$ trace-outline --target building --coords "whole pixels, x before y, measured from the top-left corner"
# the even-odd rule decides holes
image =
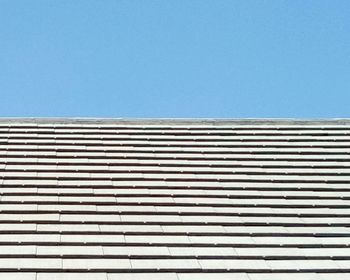
[[[294,120],[160,120],[86,119],[1,119],[0,124],[0,166],[1,170],[0,221],[0,279],[49,280],[229,280],[341,280],[350,279],[350,120],[298,121]]]

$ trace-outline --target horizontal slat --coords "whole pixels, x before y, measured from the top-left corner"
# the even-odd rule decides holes
[[[329,171],[324,169],[316,170],[318,169],[297,169],[295,168],[290,171],[286,169],[283,170],[272,168],[265,170],[261,168],[237,168],[233,169],[225,168],[221,168],[217,169],[200,167],[194,168],[146,167],[139,166],[115,167],[95,169],[93,167],[87,168],[82,168],[78,166],[68,166],[60,168],[52,165],[47,167],[31,166],[26,167],[13,165],[8,165],[2,169],[0,166],[0,176],[11,176],[15,175],[27,177],[29,175],[44,176],[48,174],[56,176],[71,176],[81,177],[83,176],[93,178],[119,176],[117,174],[155,174],[157,175],[164,174],[164,177],[174,174],[188,177],[188,175],[203,175],[204,178],[209,175],[213,177],[218,176],[225,178],[228,176],[238,175],[261,176],[269,177],[270,176],[303,176],[307,177],[316,176],[321,178],[329,176],[346,177],[350,177],[350,173],[348,169],[341,169],[341,168]]]
[[[65,140],[38,140],[34,139],[17,140],[9,139],[0,139],[0,145],[4,148],[14,148],[25,147],[29,149],[40,148],[56,148],[76,150],[83,149],[102,150],[128,148],[150,148],[154,149],[158,148],[177,149],[191,148],[192,149],[219,149],[223,148],[227,149],[234,148],[238,149],[243,148],[255,148],[296,149],[294,148],[303,149],[335,149],[333,150],[349,149],[350,145],[339,143],[332,141],[307,141],[304,142],[300,141],[286,143],[277,141],[244,141],[231,141],[233,143],[216,141],[215,142],[205,141],[201,142],[179,141],[175,142],[159,141],[153,141],[149,140],[145,141],[139,140],[107,141],[102,140],[98,141],[94,141],[78,140],[73,142]]]
[[[283,198],[290,199],[294,198],[305,199],[341,199],[345,200],[349,199],[349,188],[343,191],[340,189],[324,189],[320,191],[316,190],[301,189],[289,190],[287,189],[278,191],[278,188],[272,190],[261,188],[255,190],[251,188],[240,189],[220,188],[222,189],[199,188],[184,188],[174,189],[170,188],[167,190],[160,188],[139,188],[137,189],[132,187],[126,188],[118,188],[117,186],[108,188],[81,187],[77,188],[52,188],[45,186],[40,187],[30,186],[25,187],[17,186],[11,186],[9,187],[4,187],[0,189],[0,195],[5,195],[10,196],[17,195],[26,196],[30,195],[47,196],[78,196],[109,197],[180,197],[193,197],[216,198]]]
[[[349,227],[342,226],[336,227],[322,227],[310,226],[306,227],[290,226],[286,227],[280,226],[233,226],[211,225],[159,225],[137,224],[133,225],[129,224],[125,224],[107,225],[75,223],[34,223],[26,223],[18,221],[11,223],[0,223],[0,229],[1,233],[32,233],[55,232],[83,234],[85,232],[90,234],[95,232],[95,234],[104,233],[109,233],[113,234],[120,233],[137,234],[141,235],[143,233],[167,233],[175,235],[177,233],[190,234],[215,235],[236,234],[265,234],[269,235],[278,234],[303,234],[315,236],[326,236],[337,235],[345,237],[346,234],[350,234],[350,230]]]
[[[201,272],[199,271],[225,272],[274,272],[349,272],[349,261],[319,260],[296,260],[292,261],[274,260],[194,260],[187,259],[171,260],[156,259],[150,260],[102,259],[62,259],[35,258],[23,258],[19,260],[14,258],[0,258],[1,271],[19,271],[46,271],[52,272],[67,271],[86,271],[131,272],[158,272],[164,271],[183,272]]]
[[[350,142],[350,135],[334,136],[329,135],[311,136],[298,134],[289,136],[279,135],[247,135],[241,134],[225,136],[220,136],[202,135],[198,136],[187,135],[183,136],[171,135],[117,135],[99,134],[95,136],[84,135],[78,133],[74,134],[60,135],[53,134],[49,135],[18,133],[7,134],[0,134],[0,141],[9,139],[14,140],[31,140],[34,138],[37,140],[52,140],[56,141],[63,140],[77,141],[81,140],[102,141],[100,140],[111,141],[141,141],[162,141],[177,142],[181,141],[198,142],[208,141],[213,142],[250,142],[254,141],[261,142],[261,141],[268,142],[308,142],[312,141],[319,142]]]
[[[139,127],[135,126],[125,127],[120,126],[110,127],[99,127],[101,128],[90,126],[56,126],[50,127],[34,126],[8,126],[0,125],[0,133],[29,133],[48,134],[52,133],[59,134],[75,134],[79,133],[86,134],[99,134],[103,133],[118,134],[142,134],[146,135],[153,134],[188,134],[192,135],[201,134],[224,134],[224,135],[237,133],[242,134],[246,133],[255,134],[273,133],[278,134],[309,134],[316,135],[323,134],[342,135],[350,132],[350,126],[336,126],[330,127],[316,126],[312,127],[308,126],[286,126],[282,127],[274,126],[256,126],[254,127],[250,126],[246,127],[242,126],[207,126],[187,127],[175,126],[161,127],[157,126]]]
[[[54,199],[50,201],[51,200],[34,200],[36,199],[28,200],[19,200],[14,197],[14,198],[0,201],[0,205],[16,204],[19,205],[30,205],[34,204],[41,205],[84,205],[107,206],[111,205],[126,206],[173,206],[196,207],[230,207],[234,206],[237,207],[252,208],[256,207],[285,208],[310,208],[315,209],[319,208],[342,209],[349,209],[350,205],[345,203],[329,203],[327,202],[323,204],[317,203],[313,201],[302,201],[294,201],[291,203],[286,200],[275,201],[272,203],[268,201],[250,201],[250,203],[244,203],[244,201],[237,201],[231,200],[232,203],[206,203],[176,202],[178,203],[170,202],[157,202],[125,201],[121,202],[105,201],[91,201],[75,200],[58,201]]]
[[[69,167],[72,168],[83,168],[97,170],[105,168],[119,168],[123,167],[130,170],[134,167],[163,167],[178,168],[182,167],[191,168],[209,168],[214,170],[217,168],[228,168],[232,169],[245,168],[265,168],[286,169],[284,170],[301,168],[306,169],[329,169],[330,171],[336,169],[350,169],[350,164],[346,162],[343,162],[339,164],[335,162],[321,162],[315,163],[311,161],[303,163],[292,161],[284,161],[277,159],[273,161],[259,161],[255,164],[248,160],[236,161],[235,160],[229,161],[225,160],[217,161],[206,160],[201,161],[181,160],[176,161],[172,160],[156,159],[141,160],[133,159],[120,159],[119,161],[111,160],[107,162],[100,159],[89,159],[72,158],[68,159],[62,158],[43,158],[27,157],[21,158],[17,157],[9,158],[0,155],[0,167],[4,168],[8,165],[15,166],[20,166],[19,168],[25,168],[32,165],[37,166],[44,170],[53,166],[57,166],[57,169]]]
[[[15,280],[19,279],[26,280],[44,280],[48,279],[67,280],[65,279],[74,280],[90,279],[97,280],[127,280],[144,279],[161,280],[165,279],[172,280],[196,280],[200,279],[205,280],[229,280],[233,279],[238,280],[277,280],[285,278],[288,276],[288,280],[311,280],[315,279],[320,280],[326,280],[330,279],[343,280],[350,276],[350,273],[333,273],[329,272],[321,273],[310,272],[304,273],[301,272],[297,273],[295,272],[290,274],[273,272],[275,273],[255,273],[223,272],[219,273],[211,272],[202,272],[198,273],[194,272],[187,273],[165,272],[125,272],[113,273],[93,272],[89,271],[90,272],[41,272],[37,273],[29,272],[4,272],[0,273],[1,279]]]

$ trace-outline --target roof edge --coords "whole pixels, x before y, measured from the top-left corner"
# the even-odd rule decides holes
[[[350,119],[346,118],[314,119],[307,119],[269,118],[265,119],[251,118],[238,119],[222,118],[77,118],[43,117],[45,118],[29,117],[25,118],[19,117],[8,118],[6,117],[0,118],[0,123],[2,124],[6,123],[11,124],[83,124],[107,124],[114,125],[112,124],[147,125],[161,125],[165,124],[180,125],[350,125]]]

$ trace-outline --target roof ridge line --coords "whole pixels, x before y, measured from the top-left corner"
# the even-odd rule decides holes
[[[2,124],[6,123],[11,124],[92,124],[115,125],[350,125],[350,118],[317,118],[313,119],[281,118],[101,118],[79,117],[0,117],[0,123]]]

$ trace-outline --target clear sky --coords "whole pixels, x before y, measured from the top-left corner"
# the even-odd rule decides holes
[[[284,117],[295,118],[350,117],[350,1],[323,0],[271,0],[267,1],[231,0],[93,0],[0,0],[0,116],[5,117],[25,117],[29,116],[48,117],[184,117],[253,118]]]

